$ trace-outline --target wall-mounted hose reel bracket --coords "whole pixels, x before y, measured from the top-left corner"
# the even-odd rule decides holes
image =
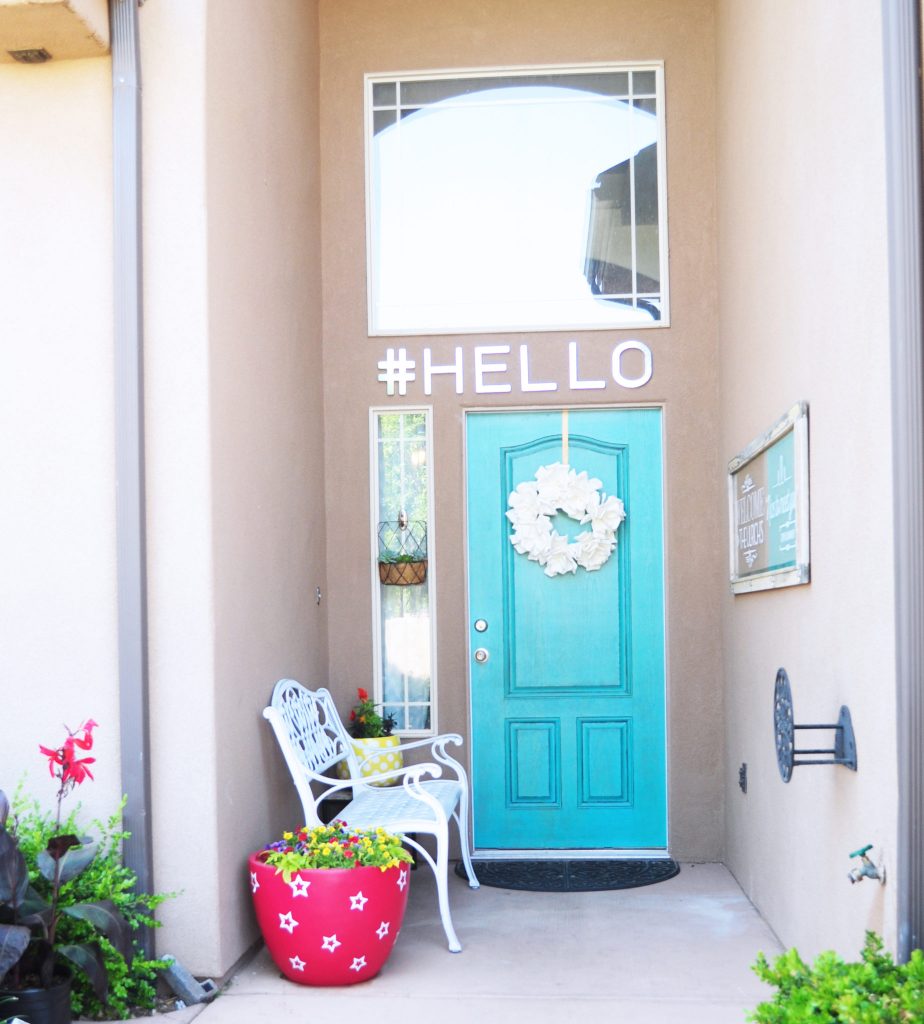
[[[778,766],[783,782],[789,783],[794,768],[801,766],[835,764],[857,771],[857,758],[856,743],[849,708],[841,706],[838,721],[833,724],[795,724],[790,682],[785,669],[780,668],[776,677],[774,696],[774,727]],[[834,747],[816,747],[800,749],[795,748],[795,734],[797,730],[813,731],[834,730]]]

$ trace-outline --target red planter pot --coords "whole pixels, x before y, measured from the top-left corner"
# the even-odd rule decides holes
[[[399,932],[406,907],[410,878],[408,863],[383,871],[373,866],[350,869],[318,869],[296,872],[288,883],[276,869],[262,862],[262,851],[249,857],[250,885],[257,919],[272,959],[285,977],[297,983],[320,986],[348,985],[367,980],[377,975],[390,953]]]

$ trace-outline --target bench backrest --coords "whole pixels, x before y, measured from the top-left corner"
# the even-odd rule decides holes
[[[306,817],[306,825],[310,826],[318,824],[315,798],[310,787],[310,780],[331,783],[331,779],[321,780],[323,772],[352,754],[346,733],[328,690],[321,688],[311,692],[293,679],[282,679],[275,685],[270,706],[263,712],[273,726],[302,802]]]

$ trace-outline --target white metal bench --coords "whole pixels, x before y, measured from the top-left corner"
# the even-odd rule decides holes
[[[472,866],[468,835],[468,782],[464,767],[446,752],[447,745],[462,745],[462,738],[454,733],[404,743],[388,752],[428,747],[433,760],[363,777],[358,760],[328,690],[322,688],[311,692],[293,679],[282,679],[274,687],[271,703],[262,713],[272,725],[302,804],[306,827],[322,824],[318,811],[322,801],[352,789],[352,798],[336,816],[356,828],[381,827],[400,834],[433,869],[437,887],[440,913],[450,951],[459,952],[462,948],[451,922],[448,897],[448,821],[452,817],[458,826],[462,858],[471,889],[480,887]],[[346,758],[351,778],[340,782],[323,773]],[[436,860],[415,838],[419,833],[435,836]],[[399,780],[401,785],[373,786],[385,780]],[[454,774],[455,778],[441,778],[445,768]]]

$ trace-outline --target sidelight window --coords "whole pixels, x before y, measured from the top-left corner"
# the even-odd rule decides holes
[[[384,710],[395,717],[397,731],[414,734],[433,730],[434,685],[435,681],[433,595],[432,472],[430,414],[428,409],[372,411],[373,485],[373,579],[376,632],[376,701],[384,704]]]

